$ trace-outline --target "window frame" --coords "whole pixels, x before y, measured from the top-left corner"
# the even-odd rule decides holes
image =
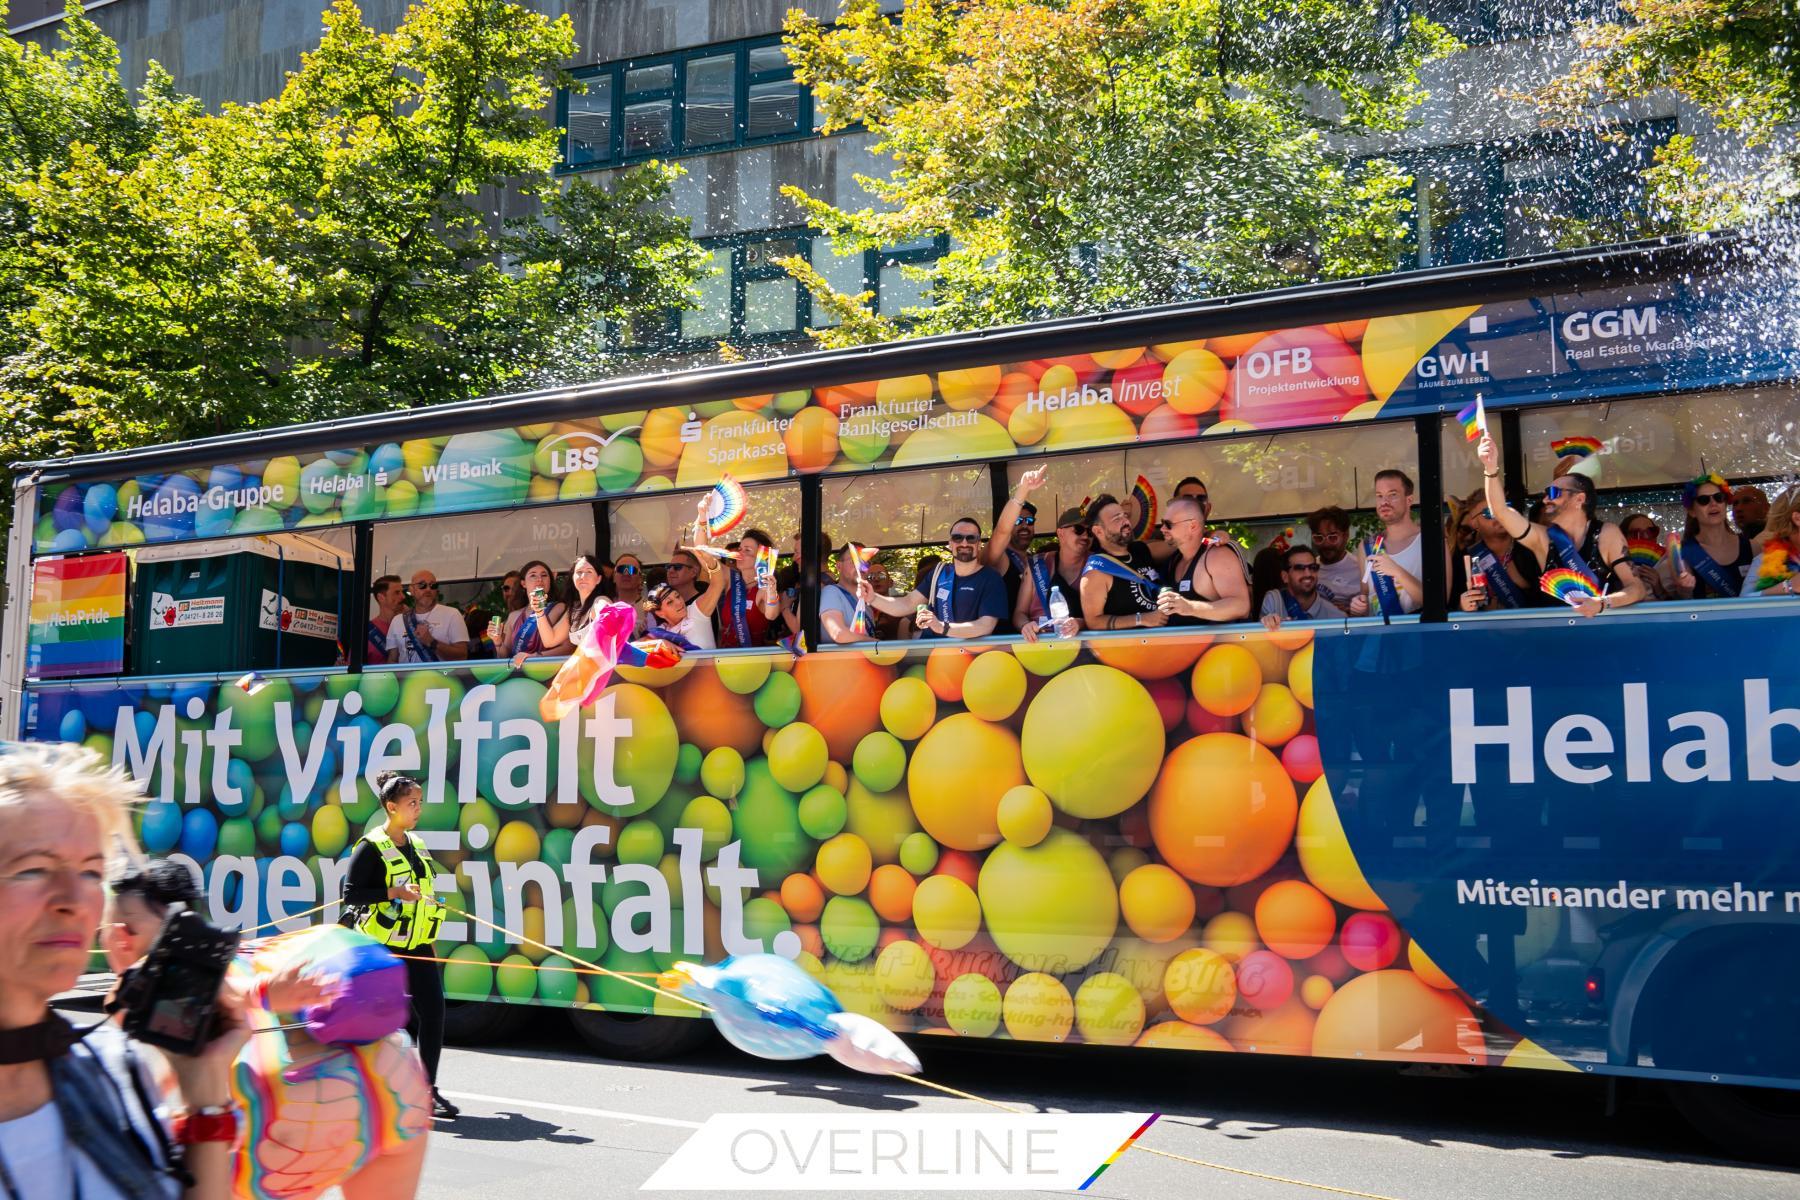
[[[795,128],[753,136],[749,135],[749,95],[753,86],[796,79],[793,63],[750,71],[750,52],[784,44],[779,33],[574,68],[568,74],[577,81],[611,80],[609,140],[605,157],[577,164],[571,161],[572,138],[568,128],[572,91],[565,86],[557,89],[555,114],[560,136],[557,175],[618,168],[652,160],[670,160],[749,147],[822,137],[813,127],[814,112],[811,88],[797,82],[797,104]],[[729,138],[691,146],[686,144],[688,67],[694,61],[733,57],[733,111]],[[667,150],[627,152],[624,127],[625,79],[630,72],[663,66],[674,68],[671,86],[631,94],[634,102],[653,102],[667,99],[671,105],[670,142]]]

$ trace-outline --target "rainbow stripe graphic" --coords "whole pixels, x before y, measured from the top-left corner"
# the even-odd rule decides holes
[[[1559,459],[1567,457],[1585,458],[1599,453],[1602,447],[1600,440],[1586,436],[1579,436],[1553,440],[1549,445],[1553,457]]]
[[[1595,597],[1600,594],[1591,581],[1579,572],[1566,568],[1556,568],[1543,572],[1538,585],[1543,592],[1573,606],[1585,599]]]
[[[1079,1187],[1077,1191],[1085,1191],[1139,1139],[1160,1117],[1160,1113],[1152,1113],[1145,1122],[1122,1143]]]
[[[1654,568],[1662,559],[1665,552],[1663,546],[1653,539],[1634,538],[1628,540],[1628,558],[1632,563]]]
[[[1487,430],[1484,407],[1481,399],[1479,395],[1472,403],[1457,413],[1456,417],[1464,432],[1466,440],[1470,442],[1477,441]]]
[[[127,564],[123,551],[64,558],[41,558],[34,566],[30,611],[31,625],[27,673],[36,678],[118,673],[123,666]]]

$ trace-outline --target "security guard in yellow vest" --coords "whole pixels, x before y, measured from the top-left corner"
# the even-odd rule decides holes
[[[433,958],[433,946],[444,920],[445,908],[435,897],[434,884],[440,869],[414,830],[422,814],[423,793],[414,779],[395,773],[385,773],[376,779],[376,793],[387,814],[388,822],[367,832],[353,851],[344,885],[343,903],[353,914],[356,928],[386,945],[405,964],[413,1015],[409,1026],[432,1084],[436,1116],[454,1120],[459,1111],[435,1089],[442,1044],[444,1001],[440,966]]]

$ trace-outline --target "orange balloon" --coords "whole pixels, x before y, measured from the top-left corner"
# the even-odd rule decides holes
[[[1168,965],[1164,973],[1163,990],[1171,1010],[1186,1022],[1209,1024],[1219,1021],[1230,1012],[1237,998],[1235,972],[1230,962],[1211,950],[1196,948],[1181,952]]]
[[[732,402],[735,407],[742,411],[759,411],[767,407],[769,403],[773,398],[773,394],[758,395],[736,398]]]
[[[945,849],[940,852],[938,863],[931,873],[935,875],[947,875],[961,880],[973,890],[978,888],[981,862],[974,854],[956,849]]]
[[[917,885],[912,876],[902,867],[896,864],[886,864],[875,869],[869,881],[867,896],[871,905],[884,921],[897,924],[911,921],[913,896]]]
[[[963,679],[973,662],[973,655],[968,651],[954,646],[943,646],[932,650],[926,664],[925,680],[941,701],[960,702],[962,698]]]
[[[1230,1052],[1234,1049],[1231,1043],[1213,1029],[1176,1020],[1169,1020],[1151,1026],[1135,1042],[1135,1046],[1144,1047]]]
[[[1002,379],[1002,368],[998,365],[940,371],[937,380],[938,395],[947,407],[960,411],[978,408],[992,399],[1000,386]]]
[[[747,758],[760,753],[765,727],[754,711],[750,696],[738,694],[725,687],[711,663],[702,664],[663,693],[684,741],[694,743],[704,754],[722,746],[732,747]]]
[[[808,654],[794,664],[793,677],[801,689],[802,705],[799,720],[816,728],[826,739],[830,759],[842,763],[852,762],[857,745],[864,736],[881,728],[880,699],[895,675],[890,667],[873,663],[862,654]]]
[[[684,447],[680,439],[681,426],[686,422],[686,409],[666,407],[653,410],[646,415],[639,436],[639,444],[647,466],[654,468],[672,467],[680,461]]]
[[[1329,944],[1336,930],[1336,910],[1331,900],[1311,884],[1298,880],[1284,880],[1273,884],[1262,893],[1255,904],[1255,918],[1259,936],[1270,949],[1288,959],[1305,959],[1317,954]]]
[[[1315,1056],[1485,1065],[1488,1057],[1480,1025],[1467,1006],[1455,994],[1430,987],[1411,971],[1390,969],[1357,976],[1339,987],[1319,1013],[1312,1043]]]
[[[1278,1007],[1267,1011],[1250,1010],[1232,1014],[1222,1026],[1225,1036],[1242,1052],[1307,1056],[1312,1053],[1316,1013],[1298,998],[1292,997]]]
[[[1214,646],[1202,655],[1194,668],[1191,680],[1191,693],[1202,708],[1217,716],[1236,716],[1249,710],[1255,702],[1263,683],[1262,669],[1253,655],[1244,645],[1233,643]]]
[[[809,873],[797,872],[785,878],[780,889],[780,904],[794,922],[808,922],[817,921],[826,899],[817,881]]]
[[[794,924],[794,931],[800,939],[802,951],[816,958],[822,959],[826,952],[820,931],[816,923]],[[709,957],[709,961],[714,961]]]
[[[1120,909],[1128,927],[1147,942],[1165,944],[1191,929],[1197,905],[1192,889],[1186,880],[1166,865],[1147,863],[1128,873],[1120,885]]]
[[[1354,342],[1362,338],[1370,322],[1366,319],[1347,321],[1324,324],[1323,328],[1347,342]]]
[[[1313,630],[1305,624],[1294,622],[1289,622],[1274,630],[1265,632],[1266,639],[1278,648],[1289,651],[1296,651],[1313,641]]]
[[[998,389],[988,404],[988,413],[1004,426],[1014,411],[1037,386],[1037,379],[1033,375],[1019,371],[1010,371],[1003,375]]]
[[[1152,838],[1164,861],[1194,882],[1227,888],[1253,879],[1269,870],[1292,845],[1299,804],[1291,780],[1272,751],[1239,734],[1216,733],[1197,736],[1176,747],[1166,758],[1150,798],[1149,819]]]
[[[1421,980],[1431,987],[1442,990],[1454,989],[1457,985],[1454,980],[1437,965],[1415,940],[1408,944],[1407,953],[1408,962],[1414,972]]]
[[[1212,643],[1213,635],[1205,633],[1185,633],[1178,635],[1160,634],[1142,643],[1098,639],[1087,647],[1101,663],[1111,666],[1141,680],[1169,678],[1180,674],[1193,666]]]
[[[825,408],[807,407],[795,415],[784,435],[784,442],[792,469],[803,473],[816,472],[830,465],[836,459],[839,448],[839,419],[836,414]]]
[[[1141,360],[1147,351],[1143,346],[1113,350],[1092,352],[1091,357],[1102,367],[1109,370],[1119,370],[1133,365]]]
[[[1269,330],[1210,338],[1206,340],[1206,347],[1220,357],[1226,359],[1234,359],[1250,349],[1263,339],[1269,335]]]
[[[815,390],[813,398],[816,404],[828,409],[835,414],[840,414],[843,407],[866,405],[874,402],[881,380],[872,380],[849,384],[836,385]]]

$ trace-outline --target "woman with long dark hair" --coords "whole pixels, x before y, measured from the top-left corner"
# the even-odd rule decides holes
[[[572,648],[567,634],[566,605],[555,601],[551,593],[555,580],[550,567],[541,560],[531,560],[519,572],[527,604],[507,617],[497,656],[509,657],[515,669],[531,656],[568,654]]]
[[[1728,523],[1731,489],[1717,473],[1694,478],[1684,487],[1683,504],[1688,513],[1679,561],[1674,564],[1676,592],[1683,599],[1703,599],[1739,596],[1754,555],[1749,538],[1731,529]]]

